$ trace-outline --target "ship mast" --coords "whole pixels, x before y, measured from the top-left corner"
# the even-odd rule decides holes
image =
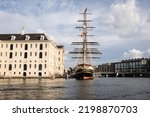
[[[100,57],[94,57],[88,56],[91,54],[100,54],[102,53],[98,51],[97,48],[88,48],[88,45],[99,45],[99,43],[97,42],[88,42],[88,41],[87,37],[90,36],[95,36],[93,35],[88,35],[88,30],[91,29],[96,28],[94,27],[88,26],[88,22],[92,22],[94,20],[88,20],[87,17],[88,14],[92,14],[87,12],[87,8],[86,8],[83,13],[79,13],[83,15],[83,19],[81,20],[79,20],[77,21],[82,23],[82,26],[76,27],[77,29],[81,29],[82,33],[81,31],[81,35],[77,35],[82,37],[81,38],[84,40],[81,42],[72,42],[72,45],[82,45],[82,48],[75,48],[74,51],[69,52],[69,54],[80,54],[83,56],[79,57],[73,57],[71,58],[78,59],[82,59],[82,64],[89,64],[89,60],[92,58],[92,59],[96,59]]]
[[[86,45],[87,39],[87,19],[86,21],[87,17],[87,8],[86,8],[83,14],[83,64],[86,64],[87,62],[87,43]]]

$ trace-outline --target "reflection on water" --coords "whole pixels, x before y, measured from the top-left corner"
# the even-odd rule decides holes
[[[40,79],[42,80],[36,79],[0,79],[0,99],[6,99],[4,100],[11,99],[27,99],[25,100],[35,99],[39,100],[44,99],[64,99],[62,100],[70,99],[77,100],[86,99],[84,100],[91,99],[150,99],[150,78],[97,78],[93,80],[83,81],[78,81],[74,79],[65,80],[63,79],[57,79],[53,80],[49,79]]]

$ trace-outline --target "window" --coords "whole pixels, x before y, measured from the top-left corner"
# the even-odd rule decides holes
[[[43,50],[43,44],[40,44],[40,48],[38,49]]]
[[[1,48],[3,48],[3,44],[1,44]]]
[[[8,48],[8,44],[6,44],[6,48]]]
[[[40,35],[40,40],[44,40],[45,36],[44,35]]]
[[[25,63],[24,66],[23,70],[27,70],[27,65]]]
[[[47,44],[45,44],[45,48],[47,48]]]
[[[39,72],[39,76],[42,76],[42,74],[43,73]]]
[[[1,69],[1,65],[0,63],[0,67]]]
[[[45,56],[47,56],[47,52],[45,52]]]
[[[45,63],[45,69],[47,65]]]
[[[12,70],[12,66],[13,65],[9,64],[9,70]]]
[[[37,52],[35,52],[35,56],[37,56]]]
[[[15,63],[14,68],[16,68],[16,64]]]
[[[9,58],[12,58],[13,56],[12,52],[10,52]]]
[[[17,56],[17,52],[15,52],[15,56]]]
[[[31,65],[30,63],[30,67],[31,69]]]
[[[24,53],[24,58],[27,58],[27,52]]]
[[[22,44],[20,45],[21,47],[22,49]]]
[[[5,67],[6,69],[6,65],[5,63]]]
[[[30,44],[30,48],[32,48],[32,44]]]
[[[27,34],[25,37],[25,40],[29,40],[30,38],[29,34],[28,36]]]
[[[36,68],[36,64],[35,63],[34,68]]]
[[[16,49],[18,46],[18,44],[16,44]]]
[[[27,76],[26,72],[23,72],[23,76],[27,77],[25,76]]]
[[[25,50],[28,50],[28,46],[29,45],[25,44]]]
[[[16,36],[12,35],[11,36],[11,40],[15,40],[16,38]]]
[[[2,52],[1,51],[0,56],[2,56]]]
[[[42,52],[39,53],[39,58],[42,58]]]
[[[13,50],[13,44],[10,45],[10,50]]]
[[[37,44],[35,44],[35,48],[37,48]]]
[[[30,52],[30,56],[32,56],[32,52]]]
[[[21,68],[21,64],[20,63],[19,68]]]
[[[20,56],[22,56],[22,52],[20,52]]]
[[[39,64],[39,71],[43,70],[42,69],[42,64]]]

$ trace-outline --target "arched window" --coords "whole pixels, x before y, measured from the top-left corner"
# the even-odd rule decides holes
[[[25,44],[25,50],[28,50],[28,46],[29,45]]]
[[[10,50],[13,50],[13,44],[10,45]]]
[[[40,44],[40,50],[43,50],[43,44]]]
[[[24,58],[27,58],[27,52],[24,53]]]
[[[23,76],[26,76],[27,75],[26,72],[23,72]]]
[[[12,70],[12,66],[13,65],[9,64],[9,70]]]
[[[42,52],[39,53],[39,58],[42,58]]]
[[[27,66],[28,65],[24,64],[23,70],[27,70]]]
[[[9,58],[12,58],[13,56],[12,52],[10,52]]]
[[[43,70],[42,69],[42,64],[39,64],[39,71]]]

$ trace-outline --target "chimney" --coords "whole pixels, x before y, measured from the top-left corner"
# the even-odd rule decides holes
[[[25,28],[23,26],[22,29],[21,35],[24,35],[25,33]]]

